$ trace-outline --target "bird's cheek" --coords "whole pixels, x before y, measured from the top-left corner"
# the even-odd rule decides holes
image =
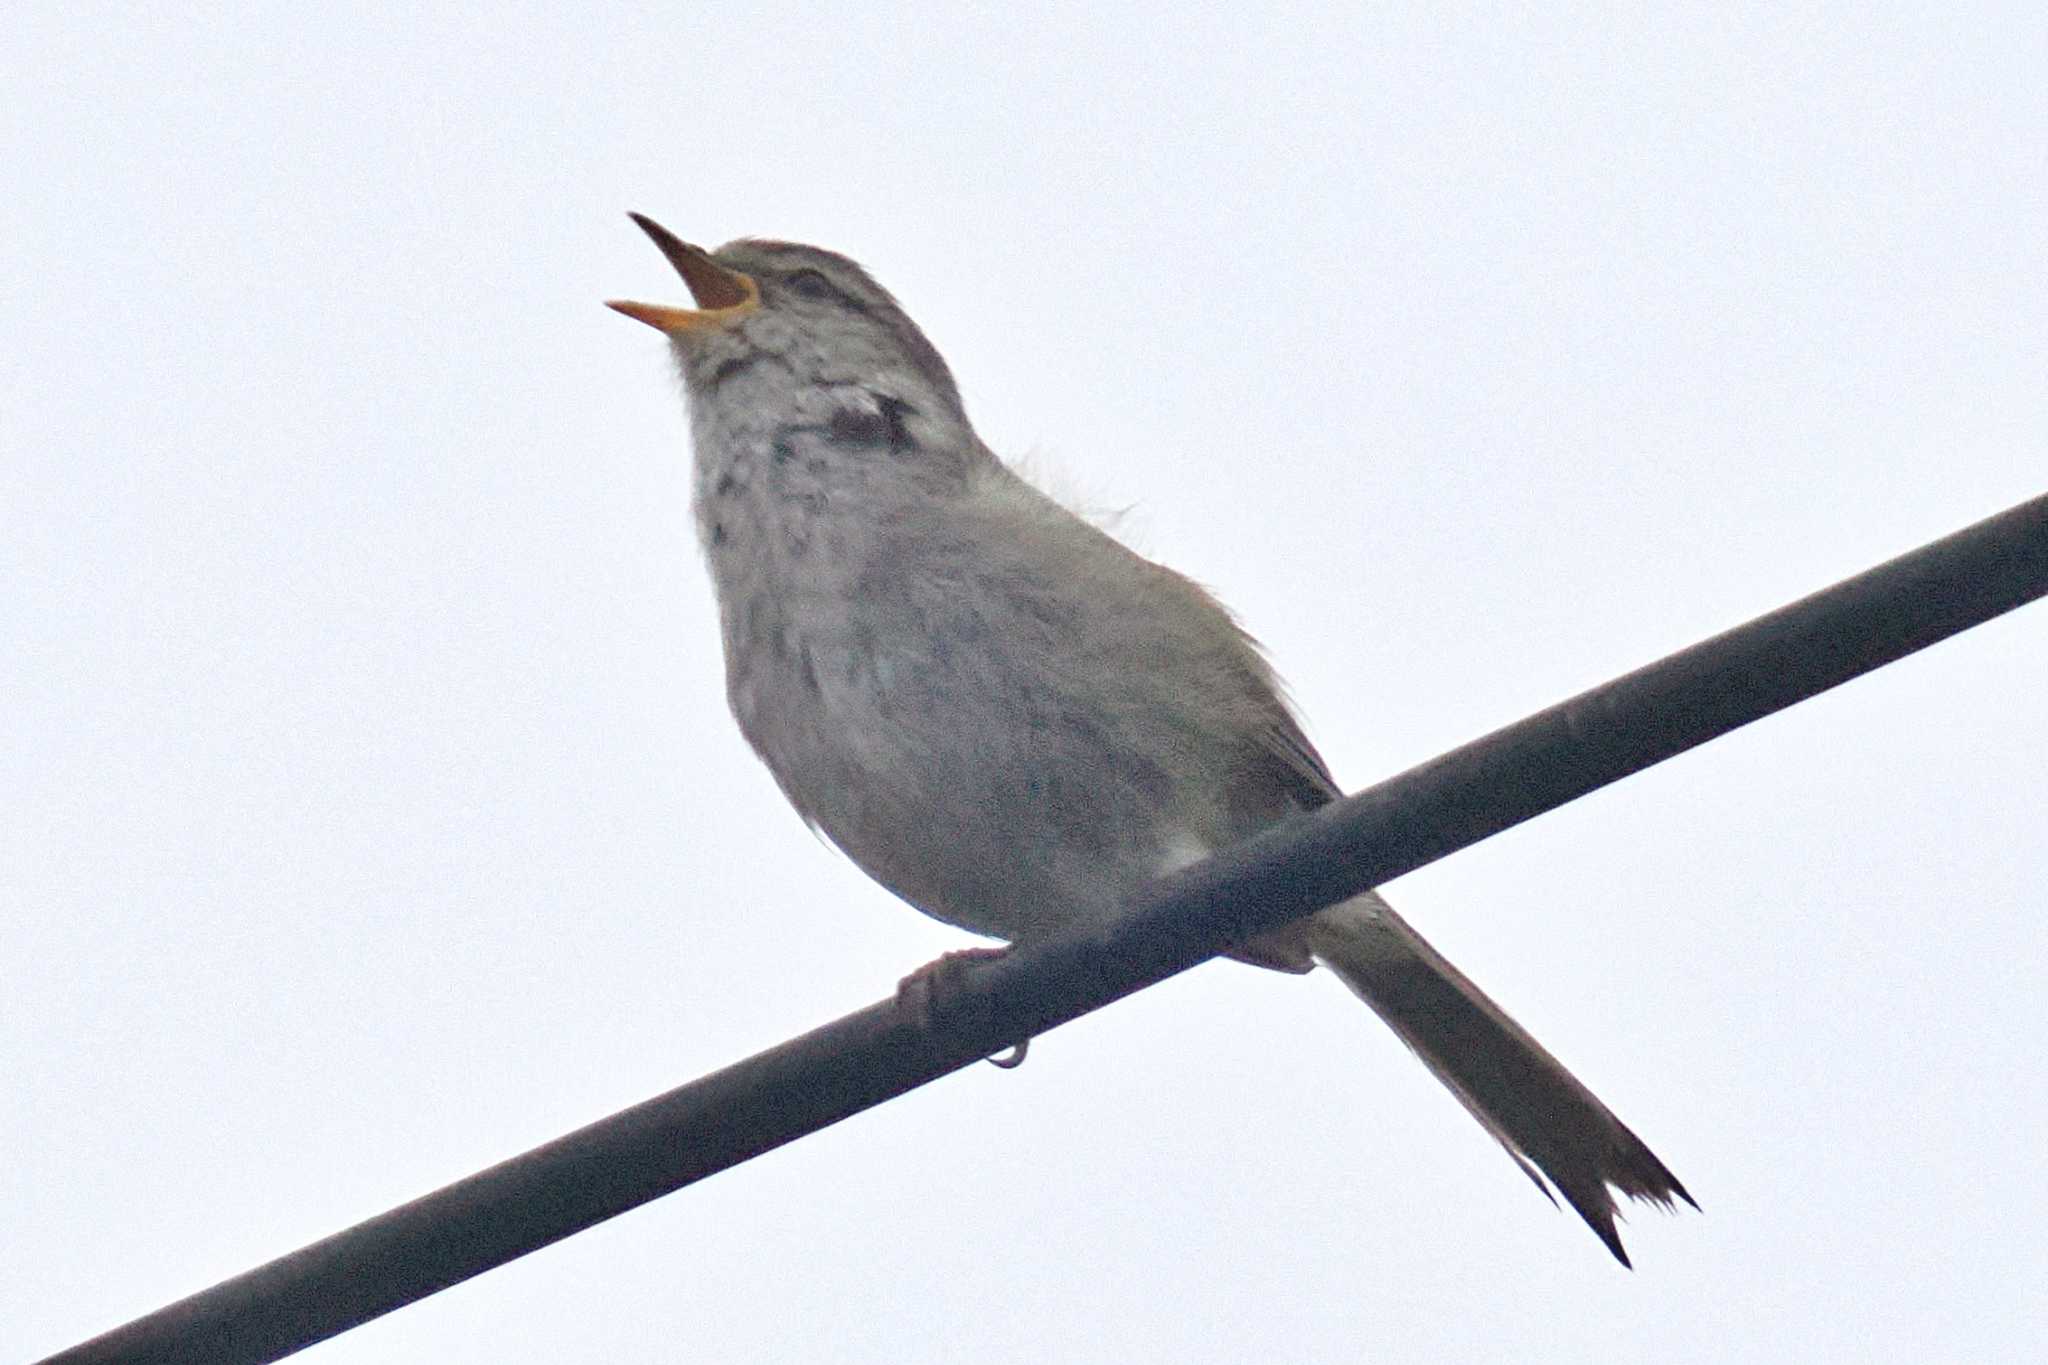
[[[797,349],[804,334],[790,320],[776,313],[763,311],[749,315],[738,325],[737,332],[752,347],[779,355],[789,355]]]

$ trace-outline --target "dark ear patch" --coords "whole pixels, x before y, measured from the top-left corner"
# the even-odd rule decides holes
[[[835,442],[845,444],[883,446],[893,451],[907,450],[915,446],[905,424],[905,417],[915,411],[908,404],[887,395],[873,395],[876,405],[873,411],[847,407],[836,409],[829,424],[829,436]]]

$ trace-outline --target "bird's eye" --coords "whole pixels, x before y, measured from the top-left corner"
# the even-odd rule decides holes
[[[794,292],[807,298],[818,300],[827,300],[837,297],[837,292],[829,280],[820,271],[804,267],[785,276],[785,284]]]

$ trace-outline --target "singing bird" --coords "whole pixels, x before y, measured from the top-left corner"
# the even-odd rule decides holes
[[[633,215],[685,281],[696,307],[611,303],[670,338],[687,397],[694,450],[694,508],[720,611],[730,706],[745,736],[800,814],[870,875],[920,911],[980,935],[1018,943],[1107,920],[1145,882],[1340,794],[1255,643],[1213,597],[1182,575],[1142,557],[1024,480],[977,437],[945,360],[894,299],[851,259],[814,246],[747,238],[709,252]],[[1374,893],[1369,891],[1233,948],[1231,957],[1284,973],[1327,967],[1391,1027],[1544,1192],[1546,1178],[1625,1266],[1613,1191],[1667,1207],[1692,1197],[1659,1159],[1592,1092]]]

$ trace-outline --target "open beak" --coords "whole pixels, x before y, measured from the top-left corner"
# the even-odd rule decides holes
[[[648,234],[683,278],[698,306],[692,309],[627,301],[608,301],[607,306],[670,335],[720,327],[759,308],[759,289],[753,277],[720,265],[703,249],[684,242],[658,223],[635,212],[630,217]]]

